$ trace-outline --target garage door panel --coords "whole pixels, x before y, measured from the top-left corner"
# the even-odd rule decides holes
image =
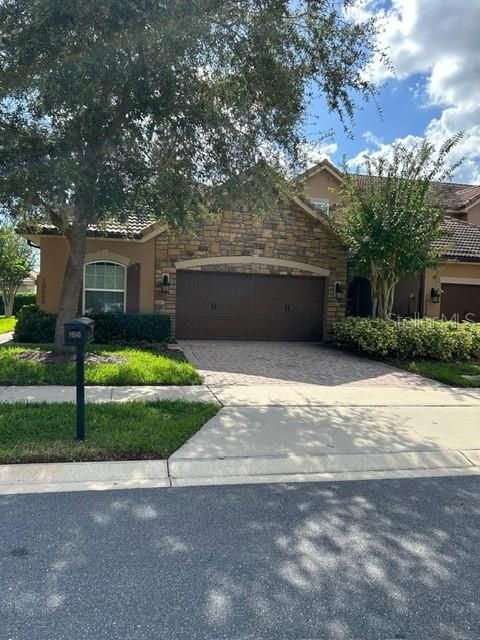
[[[177,274],[177,300],[176,333],[178,338],[208,339],[217,338],[274,340],[317,340],[321,338],[323,322],[324,279],[312,277],[279,276],[254,274],[237,274],[206,272],[179,272]]]
[[[468,320],[475,322],[480,322],[480,285],[458,284],[442,283],[441,311],[442,317],[448,320],[452,319],[457,321]]]

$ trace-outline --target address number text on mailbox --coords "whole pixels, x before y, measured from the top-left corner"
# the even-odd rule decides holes
[[[64,324],[64,344],[67,346],[80,346],[85,345],[93,341],[94,337],[94,330],[95,324],[93,320],[85,317],[81,317]]]

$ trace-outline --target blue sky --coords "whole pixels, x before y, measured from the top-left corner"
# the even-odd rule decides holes
[[[338,118],[329,114],[321,100],[315,101],[311,106],[307,136],[316,141],[318,130],[334,130],[331,139],[317,142],[311,154],[312,161],[327,157],[337,164],[341,164],[344,155],[355,164],[360,164],[362,153],[387,154],[396,140],[411,145],[425,137],[438,146],[448,137],[461,130],[465,130],[465,138],[453,154],[452,161],[464,156],[465,161],[455,176],[456,181],[480,184],[480,0],[461,0],[462,10],[456,2],[448,3],[444,0],[366,0],[358,2],[352,13],[355,20],[361,20],[376,14],[382,28],[379,40],[381,46],[389,55],[394,71],[390,71],[380,60],[374,59],[366,72],[379,88],[378,103],[382,110],[381,115],[373,103],[363,105],[356,115],[352,129],[353,140],[347,136]]]

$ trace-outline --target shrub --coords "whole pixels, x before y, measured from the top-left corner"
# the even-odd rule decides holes
[[[125,343],[139,343],[144,342],[151,343],[169,341],[171,334],[171,324],[169,315],[153,314],[93,314],[90,316],[95,322],[95,342],[100,344]]]
[[[101,344],[113,344],[126,343],[130,344],[164,342],[169,340],[171,332],[170,317],[166,315],[152,314],[109,314],[105,313],[91,315],[95,323],[95,342]],[[51,343],[54,339],[56,316],[41,310],[35,305],[30,305],[22,308],[18,315],[14,336],[14,340],[18,342],[39,343]]]
[[[36,294],[30,293],[18,293],[15,297],[13,309],[13,315],[17,315],[20,310],[23,306],[32,305],[36,305]],[[0,315],[4,315],[5,311],[3,297],[0,297]]]
[[[421,358],[448,361],[480,359],[480,324],[447,322],[429,319],[396,321],[354,317],[350,317],[334,325],[334,342],[339,346],[365,355],[381,357],[389,357],[401,359]]]
[[[337,345],[346,348],[350,350],[369,355],[384,356],[388,355],[397,349],[397,335],[395,326],[395,322],[382,320],[356,317],[350,317],[336,324],[334,328],[334,337]]]
[[[26,305],[21,308],[17,316],[17,321],[14,333],[14,340],[18,342],[33,343],[51,343],[54,339],[56,315],[42,311],[35,305]]]

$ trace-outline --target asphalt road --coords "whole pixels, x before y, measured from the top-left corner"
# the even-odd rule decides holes
[[[475,477],[456,478],[149,490],[8,496],[0,496],[0,640],[118,640],[190,640],[411,639],[472,639],[480,637],[480,479]]]

